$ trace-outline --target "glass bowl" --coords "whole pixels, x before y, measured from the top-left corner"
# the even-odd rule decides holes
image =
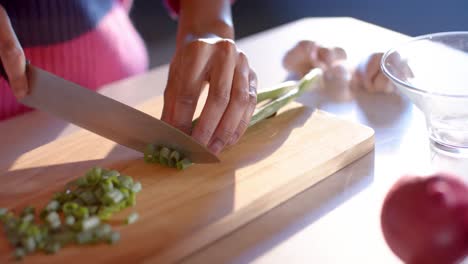
[[[468,154],[468,32],[443,32],[430,34],[413,38],[386,52],[382,58],[381,65],[382,71],[397,87],[400,92],[408,97],[416,107],[420,109],[424,114],[431,143],[439,149],[456,154]]]

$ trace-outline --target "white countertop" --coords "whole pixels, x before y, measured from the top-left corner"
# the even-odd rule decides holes
[[[467,177],[468,161],[450,158],[430,150],[423,114],[399,95],[370,94],[329,87],[304,96],[313,96],[318,108],[348,119],[368,125],[376,130],[376,144],[375,151],[275,209],[187,259],[187,263],[312,263],[328,264],[335,263],[400,263],[388,249],[381,234],[379,218],[381,202],[392,183],[405,173],[425,174],[438,170],[450,170]],[[249,57],[251,64],[258,74],[260,87],[268,87],[284,80],[287,76],[281,65],[281,60],[286,50],[302,39],[309,39],[328,45],[340,46],[346,49],[350,63],[354,64],[372,52],[385,51],[408,37],[380,27],[349,18],[314,18],[301,20],[240,40],[239,45]],[[0,123],[0,171],[5,171],[24,153],[79,129],[44,113],[34,112]],[[133,106],[162,93],[166,82],[168,66],[155,68],[147,74],[107,86],[100,92]],[[152,87],[141,85],[143,83],[153,83]]]

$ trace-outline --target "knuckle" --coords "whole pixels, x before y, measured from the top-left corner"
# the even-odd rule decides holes
[[[191,42],[188,45],[189,50],[193,51],[197,51],[198,50],[203,49],[207,46],[207,42],[200,40],[195,40]]]
[[[246,54],[243,52],[241,50],[238,54],[238,61],[240,65],[244,66],[248,66],[248,58]]]
[[[249,98],[248,100],[250,104],[255,106],[257,102],[257,95],[256,90],[250,90],[248,94],[248,98]]]
[[[249,88],[247,87],[239,87],[238,90],[237,88],[233,94],[233,98],[232,99],[237,105],[244,106],[249,104],[250,100]]]
[[[177,94],[175,97],[176,103],[182,106],[192,106],[196,104],[197,102],[197,96],[193,93],[180,93],[182,94]]]
[[[217,49],[220,54],[224,56],[233,56],[236,51],[236,49],[235,45],[232,41],[225,39],[219,41],[215,44],[217,47]]]
[[[215,89],[212,94],[213,98],[216,102],[218,104],[225,106],[229,103],[230,97],[230,91],[226,89]]]

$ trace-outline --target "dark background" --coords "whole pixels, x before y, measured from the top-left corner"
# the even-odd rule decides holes
[[[233,16],[236,29],[236,37],[240,38],[304,17],[319,17],[342,16],[352,17],[391,29],[411,36],[415,36],[434,32],[460,30],[468,30],[468,0],[462,0],[395,0],[391,1],[385,0],[296,0],[238,0],[233,6]],[[151,67],[168,63],[173,51],[177,22],[170,18],[160,0],[136,0],[131,15],[135,25],[145,40],[150,51]]]

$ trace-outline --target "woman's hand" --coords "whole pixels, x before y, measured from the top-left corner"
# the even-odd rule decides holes
[[[26,62],[24,53],[22,48],[11,25],[8,15],[4,8],[0,4],[0,59],[8,78],[9,83],[16,97],[20,99],[28,93],[28,84],[26,76]]]
[[[182,0],[177,49],[170,66],[169,78],[164,95],[164,106],[162,120],[193,136],[196,140],[205,145],[215,154],[219,154],[224,147],[236,143],[246,130],[256,105],[256,95],[257,81],[255,73],[250,67],[246,55],[239,50],[233,40],[233,29],[226,21],[230,19],[230,14],[226,8],[230,5],[229,1],[221,0],[217,1],[207,0],[208,3],[202,3],[206,0],[193,1],[189,0]],[[201,91],[206,83],[209,83],[208,97],[198,121],[192,131],[192,121]]]

